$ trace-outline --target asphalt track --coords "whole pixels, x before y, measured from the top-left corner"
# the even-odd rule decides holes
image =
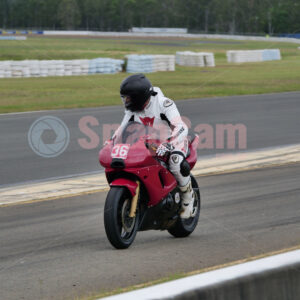
[[[93,172],[98,172],[102,170],[98,163],[98,153],[103,141],[103,125],[119,123],[123,115],[123,110],[121,106],[108,107],[51,111],[15,114],[0,115],[0,187],[7,185],[30,181],[45,180],[51,178]],[[238,96],[222,98],[199,99],[180,101],[176,102],[181,114],[188,117],[192,124],[192,130],[199,124],[209,124],[214,130],[217,124],[244,124],[247,129],[247,150],[291,144],[298,144],[300,140],[300,92],[245,96]],[[30,127],[35,120],[43,116],[54,116],[63,120],[70,130],[70,143],[65,152],[56,158],[47,158],[41,157],[34,153],[29,146],[27,135]],[[77,139],[88,138],[79,128],[79,120],[85,116],[90,116],[98,120],[99,125],[90,127],[99,137],[99,142],[91,149],[83,149],[79,144]],[[233,151],[226,149],[199,150],[198,156],[212,155]]]
[[[132,247],[127,250],[113,250],[106,238],[103,225],[103,210],[106,193],[101,193],[36,203],[4,207],[0,208],[0,283],[1,299],[77,299],[117,288],[154,280],[171,274],[196,270],[266,253],[300,245],[300,164],[269,168],[231,174],[199,177],[198,181],[201,187],[202,209],[199,224],[195,231],[190,237],[183,239],[175,239],[166,232],[152,231],[139,233]]]

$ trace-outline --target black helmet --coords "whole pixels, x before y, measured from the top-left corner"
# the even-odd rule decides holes
[[[120,94],[125,106],[125,108],[131,111],[139,111],[143,110],[145,104],[151,95],[155,95],[158,94],[154,92],[151,82],[142,74],[136,74],[130,76],[123,80],[120,86]],[[127,101],[124,100],[128,97]]]

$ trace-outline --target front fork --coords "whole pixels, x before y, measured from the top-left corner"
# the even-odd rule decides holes
[[[131,204],[129,217],[132,218],[133,218],[136,216],[136,212],[137,208],[138,200],[140,192],[140,181],[134,181],[130,179],[124,178],[120,178],[113,180],[110,184],[111,187],[115,186],[127,188],[130,194],[132,195],[132,199]]]
[[[140,182],[138,181],[136,181],[137,185],[136,189],[135,194],[132,199],[131,204],[130,212],[129,217],[134,218],[136,215],[137,206],[140,190]]]

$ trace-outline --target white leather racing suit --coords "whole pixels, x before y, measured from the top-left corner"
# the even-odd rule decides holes
[[[182,162],[186,156],[188,148],[188,141],[187,139],[188,129],[186,125],[182,120],[175,103],[171,100],[165,97],[162,92],[157,86],[152,89],[158,94],[151,97],[149,102],[143,111],[133,112],[125,109],[125,114],[120,127],[115,134],[116,135],[124,128],[129,121],[134,121],[156,128],[161,132],[167,129],[166,138],[170,138],[170,142],[174,147],[169,160],[169,166],[170,172],[174,175],[180,187],[186,186],[190,179],[190,175],[184,177],[181,173],[180,168]]]

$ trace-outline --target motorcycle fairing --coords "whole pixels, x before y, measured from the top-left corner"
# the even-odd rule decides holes
[[[189,146],[189,150],[190,154],[189,155],[186,159],[187,161],[190,165],[191,171],[195,165],[197,161],[197,149],[199,142],[199,137],[197,134],[194,139],[192,141]]]
[[[169,170],[166,169],[159,164],[151,166],[140,168],[126,168],[122,170],[122,180],[126,176],[126,172],[130,177],[131,174],[141,181],[148,192],[149,198],[148,207],[153,206],[159,203],[161,199],[167,196],[177,185],[177,183],[174,177]],[[111,169],[106,169],[106,173],[108,181],[115,177],[111,175],[119,171],[109,168]],[[127,188],[129,185],[129,181],[133,184],[137,185],[134,180],[126,178],[126,185],[124,184]],[[113,185],[124,186],[120,183],[123,181],[117,181],[117,184]],[[112,182],[114,182],[119,179],[113,179]]]
[[[110,183],[110,186],[123,186],[127,188],[132,196],[133,197],[135,196],[137,187],[139,185],[136,182],[129,179],[123,178],[119,178],[114,180]]]

